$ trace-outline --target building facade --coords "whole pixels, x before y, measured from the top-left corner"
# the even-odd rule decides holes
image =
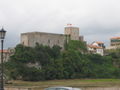
[[[16,49],[11,48],[3,50],[3,62],[7,62],[9,60],[10,56],[12,56],[14,54],[15,50]],[[1,62],[1,56],[2,50],[0,50],[0,64]]]
[[[61,47],[62,48],[64,48],[64,44],[68,41],[65,40],[70,37],[69,36],[61,34],[54,34],[50,33],[36,32],[31,32],[29,33],[25,33],[21,34],[21,43],[26,46],[35,47],[36,43],[43,44],[41,45],[46,45],[51,47],[55,45],[57,45]]]
[[[120,37],[114,37],[112,39],[111,37],[110,43],[111,41],[111,46],[120,46]]]
[[[68,40],[83,40],[83,36],[79,36],[79,28],[78,27],[69,26],[65,27],[65,29],[64,34],[55,34],[51,33],[39,32],[34,32],[22,33],[21,36],[21,44],[25,45],[26,46],[35,47],[36,43],[37,43],[48,46],[53,47],[51,46],[57,45],[61,47],[63,49],[64,49],[64,45],[70,41]]]
[[[110,40],[110,46],[106,47],[106,51],[107,50],[117,49],[120,48],[120,37],[112,37]]]
[[[3,50],[3,62],[7,62],[8,61],[9,55],[10,54],[8,50]],[[0,64],[1,62],[1,56],[2,50],[0,50]]]
[[[70,39],[73,40],[79,40],[79,28],[77,27],[67,26],[69,27],[65,27],[64,34],[66,35],[70,35]]]
[[[89,52],[94,54],[98,54],[102,56],[104,55],[104,49],[105,47],[103,42],[93,42],[92,44],[88,45],[88,50]]]

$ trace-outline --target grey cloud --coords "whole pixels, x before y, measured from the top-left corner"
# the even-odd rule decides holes
[[[74,26],[78,26],[80,29],[80,35],[84,35],[85,36],[85,40],[89,42],[89,43],[95,40],[102,41],[104,41],[108,46],[109,44],[109,38],[115,36],[120,35],[120,24],[119,26],[120,20],[120,4],[119,6],[120,1],[118,0],[1,0],[0,3],[0,27],[4,26],[4,27],[7,31],[7,36],[5,42],[5,48],[14,46],[18,43],[20,42],[20,33],[27,32],[38,31],[43,32],[60,33],[64,33],[64,26],[68,23],[73,23]]]

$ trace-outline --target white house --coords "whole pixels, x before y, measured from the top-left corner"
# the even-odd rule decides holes
[[[88,45],[88,51],[91,53],[96,54],[100,54],[102,57],[104,54],[104,47],[105,47],[103,42],[93,42],[92,44]]]

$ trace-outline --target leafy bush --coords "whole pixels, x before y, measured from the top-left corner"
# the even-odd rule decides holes
[[[9,62],[5,63],[7,74],[13,79],[17,79],[31,81],[48,80],[59,79],[63,79],[82,78],[120,78],[120,68],[115,66],[114,66],[113,62],[119,62],[120,60],[119,52],[110,53],[108,56],[102,56],[95,54],[88,54],[87,52],[87,48],[84,42],[76,41],[70,41],[67,45],[66,51],[65,49],[64,51],[58,46],[56,46],[56,45],[51,48],[49,46],[45,46],[37,44],[36,45],[33,49],[33,47],[27,47],[22,45],[18,45],[16,46],[14,55],[10,57],[10,58]]]

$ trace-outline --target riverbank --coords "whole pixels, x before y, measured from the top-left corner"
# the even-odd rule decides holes
[[[41,89],[54,86],[63,86],[78,87],[109,87],[113,86],[111,87],[116,86],[120,86],[120,79],[71,79],[69,80],[57,80],[43,81],[36,82],[22,81],[12,81],[11,80],[12,84],[6,84],[6,87],[23,87],[32,88],[30,87],[34,88],[32,87],[37,88],[41,88]]]

